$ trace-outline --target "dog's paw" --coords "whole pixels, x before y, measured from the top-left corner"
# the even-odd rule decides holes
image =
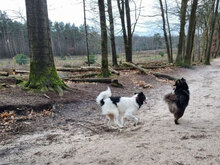
[[[175,124],[178,125],[179,125],[179,124],[178,120],[174,120]]]
[[[135,122],[134,125],[135,127],[140,124],[137,122]]]

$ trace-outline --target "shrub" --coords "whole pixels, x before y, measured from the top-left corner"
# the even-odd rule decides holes
[[[119,54],[116,54],[116,58],[119,58]]]
[[[15,57],[16,63],[20,65],[24,65],[29,63],[29,59],[26,55],[22,54],[17,54]]]
[[[159,54],[162,58],[164,56],[164,52],[162,51],[160,51]]]
[[[90,54],[89,57],[90,64],[94,64],[96,61],[95,55],[94,54]],[[87,56],[85,61],[86,65],[88,63]]]

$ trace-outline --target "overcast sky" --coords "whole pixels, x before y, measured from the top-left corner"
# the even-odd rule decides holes
[[[48,7],[49,19],[54,22],[55,21],[67,23],[73,23],[77,26],[83,24],[83,9],[82,0],[47,0]],[[9,17],[13,18],[15,15],[13,11],[21,11],[24,17],[26,15],[25,4],[25,0],[0,0],[0,9],[1,11],[5,11],[8,13]],[[150,22],[156,20],[150,17],[141,17],[138,25],[136,29],[137,34],[146,35],[152,34],[152,30],[156,31],[155,27],[151,28],[152,27],[149,27]],[[142,11],[142,15],[153,15],[155,14],[154,10],[155,11],[154,7],[156,2],[154,1],[156,0],[142,0],[142,7],[143,5]],[[92,17],[91,13],[87,12],[88,16],[88,17]],[[88,3],[91,0],[87,0]],[[138,0],[134,2],[139,2],[139,0]],[[95,19],[100,19],[96,17],[95,17]],[[93,24],[90,21],[89,24]]]

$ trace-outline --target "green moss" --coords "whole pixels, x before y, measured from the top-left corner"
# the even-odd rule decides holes
[[[36,64],[32,62],[30,68],[29,80],[28,81],[25,85],[25,89],[37,91],[35,92],[41,92],[52,91],[50,90],[57,91],[61,96],[62,94],[62,89],[68,88],[67,87],[60,77],[59,77],[55,68],[55,66],[48,66],[41,64],[41,66],[38,65],[40,64]]]

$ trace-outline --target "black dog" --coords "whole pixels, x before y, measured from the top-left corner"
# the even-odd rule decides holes
[[[173,93],[172,93],[165,95],[164,100],[168,105],[170,112],[174,114],[174,120],[175,124],[179,124],[178,121],[178,119],[182,117],[187,106],[189,101],[190,95],[189,89],[185,79],[183,77],[182,79],[178,79],[175,83],[174,95]]]

